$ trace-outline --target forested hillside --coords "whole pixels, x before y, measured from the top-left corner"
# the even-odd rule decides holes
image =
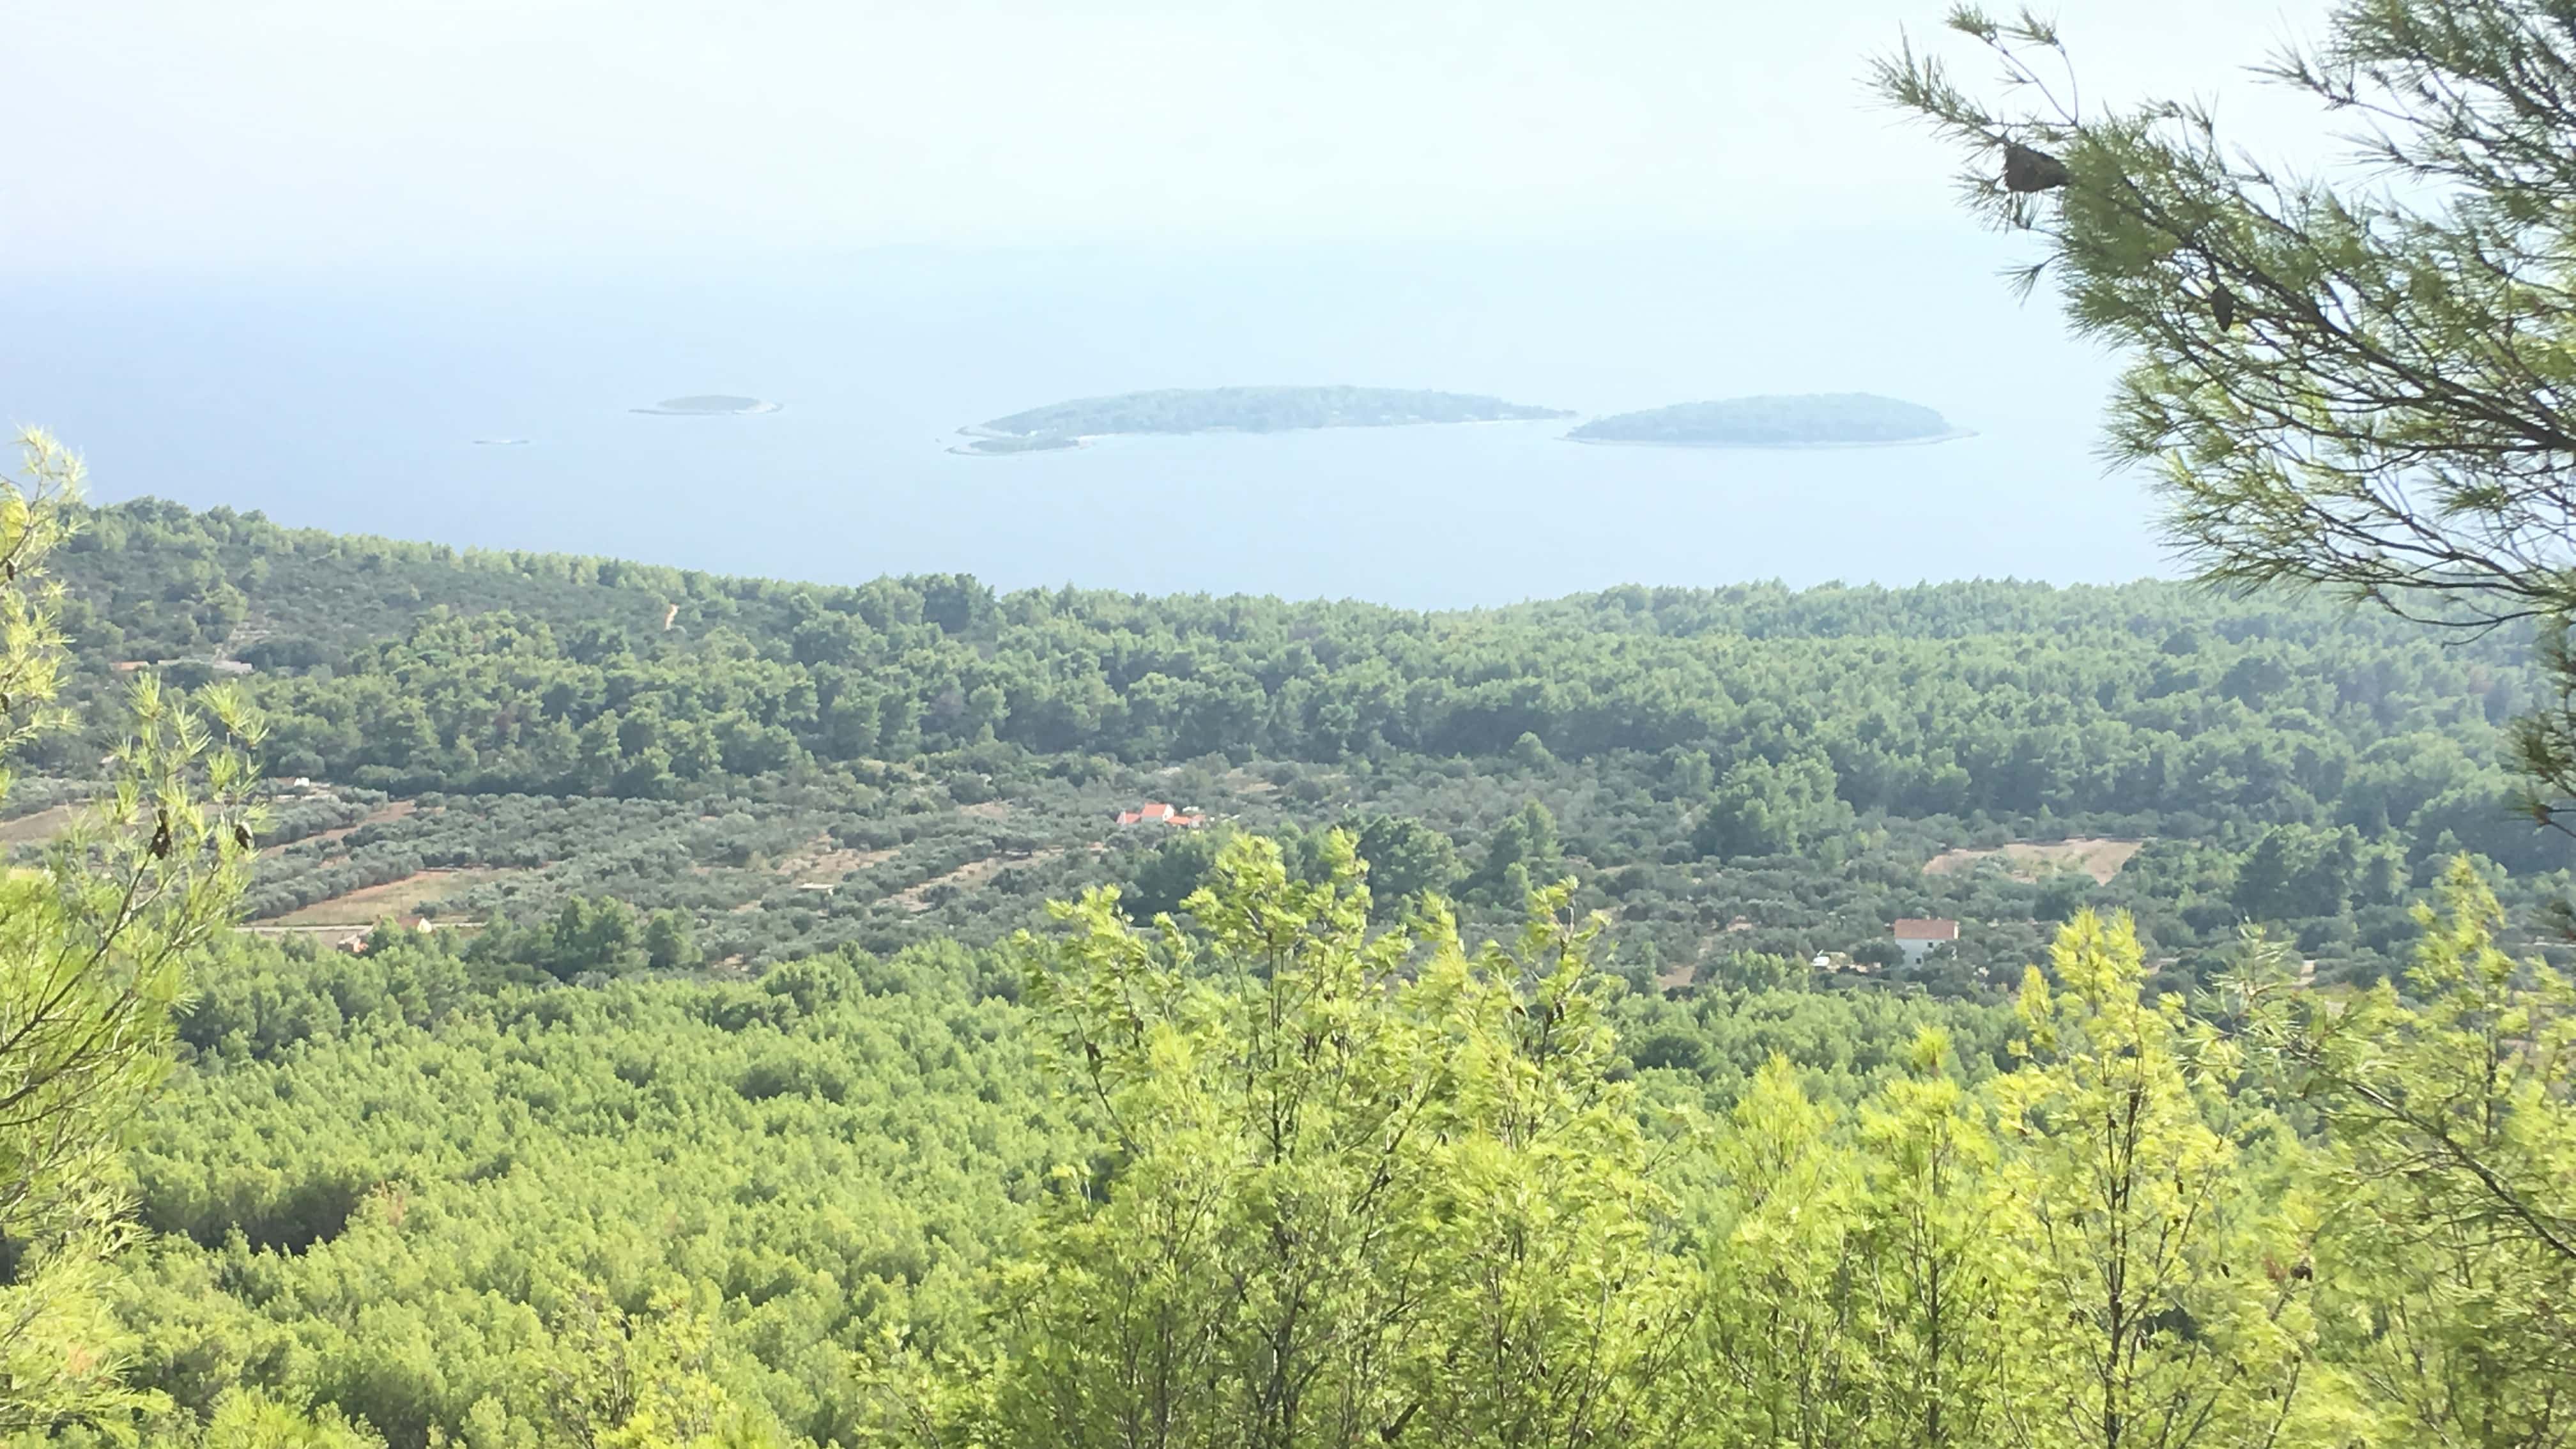
[[[2496,727],[2533,698],[2520,634],[2444,641],[2390,618],[2277,595],[2239,601],[2173,584],[2077,589],[1989,582],[1910,589],[1630,589],[1499,610],[1421,615],[1360,604],[993,590],[956,576],[813,587],[564,557],[489,555],[285,530],[257,518],[134,503],[95,512],[63,560],[80,683],[96,691],[134,660],[183,682],[242,667],[270,721],[271,771],[318,782],[280,833],[254,905],[271,917],[431,870],[459,870],[450,917],[551,911],[565,896],[607,894],[690,915],[709,960],[757,963],[850,943],[881,951],[941,936],[989,941],[1035,919],[1037,902],[1099,880],[1144,881],[1153,904],[1177,904],[1213,845],[1110,824],[1139,801],[1170,798],[1232,828],[1294,833],[1371,820],[1421,832],[1419,880],[1507,921],[1521,880],[1575,867],[1589,905],[1617,910],[1621,959],[1686,981],[1740,953],[1885,955],[1887,922],[1902,915],[1960,919],[1961,943],[1922,982],[1963,991],[1988,967],[2010,973],[2083,903],[2134,909],[2161,957],[2202,962],[2247,919],[2287,923],[2327,974],[2384,972],[2413,933],[2404,906],[2441,858],[2467,848],[2529,878],[2562,868],[2563,840],[2514,811]],[[75,777],[101,741],[56,736],[38,762]]]
[[[1674,1153],[1712,1121],[1848,1144],[1826,1122],[1926,1124],[1940,1094],[2031,1083],[2029,966],[2087,909],[2135,915],[2134,980],[2197,995],[2245,970],[2248,923],[2276,933],[2272,969],[2319,990],[2376,983],[2425,948],[2418,903],[2461,851],[2510,907],[2495,929],[2541,951],[2539,907],[2565,889],[2560,843],[2512,811],[2498,724],[2533,701],[2523,638],[2440,642],[2378,615],[2165,586],[1630,590],[1471,613],[1417,614],[1346,603],[995,591],[953,576],[816,587],[560,557],[487,555],[282,529],[256,517],[140,503],[90,511],[61,555],[72,697],[93,725],[35,741],[0,828],[26,860],[94,793],[122,681],[237,682],[265,714],[266,803],[237,935],[199,961],[176,1024],[180,1070],[141,1122],[128,1164],[146,1238],[119,1259],[112,1295],[132,1382],[168,1400],[125,1421],[174,1440],[277,1414],[356,1443],[538,1446],[656,1414],[690,1432],[612,1442],[855,1444],[921,1424],[1009,1423],[1043,1387],[954,1378],[995,1328],[997,1282],[1027,1286],[1014,1334],[1053,1322],[1024,1250],[1065,1226],[1064,1163],[1106,1173],[1110,1122],[1177,1111],[1136,1075],[1082,1085],[1081,987],[1125,923],[1175,911],[1226,961],[1222,903],[1249,891],[1314,917],[1316,949],[1407,962],[1336,1010],[1412,1002],[1369,1032],[1462,1033],[1508,1075],[1504,1003],[1589,1021],[1578,1056],[1529,1059],[1589,1142],[1632,1111]],[[1642,1231],[1768,1242],[1756,1177],[1721,1153],[1634,1202]],[[1475,940],[1516,936],[1531,893],[1568,876],[1560,919],[1601,918],[1558,968],[1443,965],[1446,912]],[[1798,1254],[1860,1242],[1875,1157],[1770,1167],[1846,1206]],[[1186,952],[1141,991],[1219,1055],[1249,1048],[1179,1002],[1202,987]],[[1803,1257],[1761,1291],[1829,1315],[1838,1279]],[[1911,962],[1889,933],[1897,917],[1955,918],[1959,938]],[[1147,801],[1173,802],[1204,824],[1117,823]],[[1109,884],[1071,938],[1048,906]],[[2062,956],[2044,978],[2116,1005]],[[1630,1290],[1670,1310],[1677,1287],[1656,1277]]]

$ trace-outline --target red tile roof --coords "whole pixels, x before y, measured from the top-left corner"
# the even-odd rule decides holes
[[[1148,801],[1142,804],[1140,808],[1120,813],[1116,819],[1120,826],[1151,822],[1192,828],[1203,823],[1203,816],[1181,812],[1168,803]]]
[[[1939,918],[1901,918],[1893,921],[1892,932],[1896,940],[1943,941],[1958,940],[1959,924],[1956,920]]]

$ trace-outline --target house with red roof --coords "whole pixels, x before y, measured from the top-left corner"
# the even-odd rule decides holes
[[[1956,920],[1943,918],[1899,918],[1892,923],[1892,936],[1904,954],[1909,965],[1918,964],[1935,945],[1956,943],[1959,933],[1959,924]]]
[[[1119,813],[1117,823],[1123,827],[1149,823],[1189,828],[1200,826],[1204,821],[1204,815],[1193,812],[1185,812],[1167,803],[1148,801],[1136,809]]]

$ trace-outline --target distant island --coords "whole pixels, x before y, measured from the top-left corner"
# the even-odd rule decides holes
[[[1026,437],[1010,436],[978,438],[966,445],[949,449],[953,452],[987,455],[998,455],[1074,448],[1081,445],[1078,437],[1059,435],[1035,435]]]
[[[958,430],[974,442],[951,451],[964,453],[1014,453],[1075,446],[1082,438],[1122,434],[1179,434],[1218,431],[1262,433],[1306,429],[1554,419],[1574,416],[1569,411],[1521,405],[1491,397],[1433,391],[1340,386],[1257,386],[1204,389],[1165,389],[1067,401],[1006,416]]]
[[[1879,446],[1943,441],[1971,435],[1951,427],[1938,411],[1869,393],[1749,397],[1683,404],[1595,419],[1569,432],[1570,440],[1590,443],[1712,447],[1789,447]]]
[[[756,398],[728,395],[695,395],[666,399],[651,407],[634,408],[633,412],[653,415],[708,416],[758,414],[781,411],[781,404]]]

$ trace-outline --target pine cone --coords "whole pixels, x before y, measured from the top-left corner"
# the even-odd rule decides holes
[[[2020,195],[2063,187],[2070,180],[2065,164],[2054,156],[2017,143],[2007,142],[2005,148],[2003,183],[2007,191]]]

